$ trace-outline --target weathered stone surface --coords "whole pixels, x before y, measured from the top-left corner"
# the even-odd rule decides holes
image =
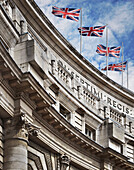
[[[134,154],[133,156],[134,149],[133,145],[134,137],[134,94],[111,80],[100,72],[87,61],[63,38],[37,6],[34,1],[18,0],[1,0],[0,7],[0,100],[0,169],[9,170],[27,170],[28,168],[36,170],[69,170],[87,169],[90,170],[111,170],[115,169],[119,170],[134,169]]]

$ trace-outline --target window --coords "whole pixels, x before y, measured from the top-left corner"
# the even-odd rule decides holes
[[[134,162],[134,146],[131,144],[127,143],[127,156],[129,157],[129,161]]]
[[[64,117],[64,118],[70,122],[70,111],[66,110],[68,109],[66,108],[62,105],[60,103],[60,112]]]
[[[111,139],[109,141],[109,147],[113,149],[114,150],[115,150],[120,153],[121,153],[122,145],[115,140]]]
[[[94,140],[96,140],[96,136],[95,131],[94,129],[87,125],[85,127],[85,135],[91,139]]]

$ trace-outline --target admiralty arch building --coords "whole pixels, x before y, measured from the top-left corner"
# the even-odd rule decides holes
[[[0,169],[3,170],[134,170],[134,93],[127,89],[116,83],[101,72],[88,61],[62,36],[36,4],[34,0],[0,0]]]

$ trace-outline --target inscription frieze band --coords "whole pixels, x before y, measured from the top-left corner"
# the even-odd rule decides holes
[[[50,62],[54,64],[51,64],[51,66],[52,74],[56,76],[55,72],[58,72],[58,76],[62,77],[62,81],[63,79],[65,83],[72,82],[69,84],[71,84],[70,88],[75,90],[78,91],[78,96],[76,97],[80,100],[82,97],[88,101],[88,102],[94,99],[94,98],[98,100],[98,101],[101,100],[103,101],[111,107],[112,107],[120,112],[122,112],[125,114],[133,115],[132,114],[132,108],[129,106],[125,105],[121,102],[117,100],[113,97],[107,94],[99,88],[97,87],[77,73],[74,72],[72,68],[72,71],[71,68],[65,64],[64,65],[63,61],[59,60],[57,62],[54,60],[53,60]],[[95,101],[92,101],[93,105],[96,106]],[[84,90],[87,89],[86,91]],[[67,87],[69,87],[68,85]],[[87,98],[88,96],[88,100]]]

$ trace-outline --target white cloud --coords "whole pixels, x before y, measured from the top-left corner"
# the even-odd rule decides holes
[[[37,4],[41,7],[46,7],[44,6],[50,5],[57,2],[57,0],[35,0]]]
[[[134,27],[134,23],[133,20],[134,16],[133,1],[131,2],[129,1],[128,3],[127,0],[124,4],[124,2],[117,3],[117,5],[110,6],[110,10],[108,11],[107,12],[107,13],[104,18],[101,18],[101,21],[107,21],[107,23],[111,28],[114,32],[120,36],[127,36],[127,32],[131,32],[132,31]]]
[[[129,61],[128,64],[128,88],[134,92],[134,68],[133,63]],[[127,86],[127,70],[124,75],[124,81],[125,83],[124,82],[126,88]]]

